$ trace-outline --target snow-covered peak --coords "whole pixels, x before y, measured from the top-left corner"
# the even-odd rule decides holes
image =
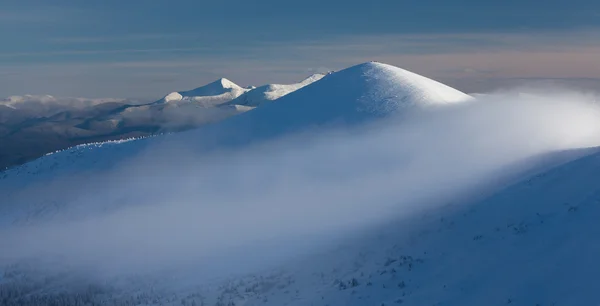
[[[426,108],[470,100],[472,97],[448,86],[408,71],[389,65],[377,63],[365,63],[326,75],[319,80],[281,97],[272,103],[265,103],[252,111],[241,114],[214,125],[210,129],[223,131],[226,135],[236,135],[227,139],[228,143],[245,143],[275,137],[323,125],[339,123],[353,125],[399,113],[407,109]],[[173,140],[194,139],[207,132],[203,129],[173,135]],[[259,89],[268,91],[268,86],[258,88],[229,103],[234,104],[245,96],[250,96],[254,93],[261,93]]]
[[[183,97],[180,93],[176,92],[172,92],[164,97],[163,99],[165,103],[180,101],[184,98]]]
[[[320,74],[314,74],[297,83],[291,84],[269,84],[254,88],[227,104],[238,105],[243,105],[253,107],[258,106],[266,102],[269,102],[280,98],[286,95],[323,78],[326,75]]]
[[[206,85],[187,91],[183,91],[179,92],[182,96],[186,97],[205,96],[214,96],[235,91],[245,91],[242,87],[225,78],[221,78]]]
[[[458,102],[470,99],[468,95],[448,86],[433,80],[401,68],[378,62],[368,62],[348,68],[342,72],[347,77],[355,77],[359,76],[362,79],[365,86],[369,87],[368,90],[374,92],[379,91],[378,96],[382,99],[384,94],[392,94],[389,98],[393,97],[402,99],[394,104],[433,104]]]
[[[219,82],[223,88],[236,89],[238,89],[242,88],[240,86],[225,78],[220,78],[220,79],[216,81]]]
[[[370,118],[378,117],[394,113],[404,108],[419,107],[459,102],[473,99],[468,95],[438,82],[400,68],[385,64],[371,62],[361,64],[324,76],[319,81],[314,82],[278,99],[277,102],[262,106],[252,112],[230,119],[231,124],[236,121],[246,121],[261,122],[260,127],[265,132],[269,130],[280,130],[288,128],[295,128],[334,121],[355,122]],[[238,124],[251,126],[255,124],[246,122]],[[261,89],[257,88],[247,94],[249,95]]]
[[[177,102],[194,102],[203,106],[208,107],[217,105],[228,102],[238,97],[250,89],[243,88],[225,78],[222,78],[208,84],[191,90],[185,91],[173,92],[161,99],[155,102],[154,104],[161,104],[168,103],[177,104]]]

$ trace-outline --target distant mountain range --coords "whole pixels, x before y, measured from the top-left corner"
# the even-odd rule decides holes
[[[315,74],[298,83],[294,84],[272,84],[256,87],[243,88],[224,78],[203,86],[187,91],[173,92],[152,103],[141,103],[137,101],[122,99],[103,99],[63,98],[46,95],[42,96],[37,95],[13,96],[0,100],[0,142],[2,146],[0,153],[0,169],[23,163],[47,153],[84,143],[142,137],[162,133],[182,131],[226,118],[249,110],[277,99],[322,78],[323,74]]]

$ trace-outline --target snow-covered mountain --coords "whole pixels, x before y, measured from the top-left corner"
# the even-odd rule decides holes
[[[242,141],[255,140],[301,130],[324,124],[353,124],[391,115],[406,109],[420,109],[470,100],[471,97],[457,90],[435,81],[402,69],[381,63],[370,62],[351,67],[328,75],[315,82],[292,93],[279,98],[276,103],[268,103],[253,111],[233,118],[211,128],[218,129],[220,133],[229,133],[228,141],[235,139]],[[190,137],[184,133],[174,136],[176,138]]]
[[[600,162],[600,110],[583,97],[570,95],[540,96],[485,96],[477,99],[440,83],[391,65],[369,62],[335,72],[250,111],[193,130],[138,140],[83,145],[55,153],[0,173],[0,244],[12,246],[0,254],[0,264],[6,272],[0,279],[0,300],[18,305],[37,305],[51,302],[150,305],[488,305],[595,305],[598,286],[592,279],[600,272],[594,262],[600,251],[583,233],[595,234],[600,194],[594,180]],[[221,95],[234,86],[223,81],[207,94]],[[157,104],[151,106],[190,103],[183,100]]]
[[[160,133],[181,131],[216,122],[248,111],[267,102],[275,101],[324,77],[322,74],[315,74],[298,83],[292,84],[272,84],[256,87],[251,86],[244,88],[224,78],[192,90],[173,92],[154,102],[148,103],[119,99],[58,98],[51,96],[14,96],[0,101],[0,140],[5,143],[9,143],[0,154],[0,168],[17,165],[47,153],[83,143],[123,139],[131,137],[143,137]],[[352,90],[344,90],[337,88],[335,93],[341,97],[343,92]],[[407,97],[407,102],[412,99],[417,97]],[[299,106],[305,103],[294,103]]]
[[[270,102],[280,98],[290,93],[310,84],[319,80],[326,75],[322,74],[313,74],[300,82],[293,84],[270,84],[257,87],[252,89],[231,101],[227,104],[234,105],[241,105],[255,107],[260,105],[266,102]]]
[[[172,92],[155,103],[168,103],[184,101],[189,102],[196,102],[203,106],[213,106],[233,100],[249,90],[250,89],[243,88],[227,79],[222,78],[209,84],[188,91]]]
[[[27,161],[53,151],[84,143],[122,139],[132,137],[142,137],[159,133],[180,131],[219,121],[231,116],[253,109],[256,105],[239,105],[229,102],[257,88],[252,86],[243,88],[224,78],[192,90],[173,92],[154,102],[148,103],[123,99],[96,99],[55,97],[47,95],[29,95],[9,97],[0,101],[0,142],[9,144],[0,154],[0,169]],[[298,84],[288,85],[273,85],[275,92],[265,92],[267,99],[272,100],[299,88],[317,79],[316,75]],[[259,88],[271,87],[267,85]]]
[[[231,116],[251,110],[266,101],[273,101],[320,79],[323,75],[315,74],[298,83],[289,85],[271,84],[257,87],[243,88],[229,80],[223,78],[206,85],[188,91],[172,92],[156,102],[146,105],[132,106],[119,113],[114,114],[106,120],[126,121],[136,125],[159,125],[166,129],[179,129],[176,127],[190,127],[219,121]]]
[[[131,150],[135,152],[145,146],[157,144],[163,146],[179,143],[206,148],[235,144],[242,144],[261,141],[288,133],[298,132],[321,125],[338,124],[346,124],[350,125],[388,116],[405,109],[426,107],[469,101],[471,97],[459,91],[432,80],[396,67],[380,63],[370,62],[351,67],[328,75],[319,81],[278,99],[277,103],[270,103],[256,109],[203,128],[114,146],[107,144],[84,145],[46,156],[17,168],[6,171],[4,176],[10,176],[36,169],[35,172],[56,169],[62,171],[83,171],[89,166],[99,163],[116,163],[120,158],[116,152]],[[65,164],[61,167],[48,167],[54,164]],[[97,151],[99,153],[79,154],[90,151]],[[139,107],[151,107],[154,105],[145,105]],[[82,158],[72,158],[78,155]]]
[[[236,107],[218,107],[223,104],[231,101],[250,90],[239,86],[224,77],[209,84],[188,91],[172,92],[156,102],[142,105],[129,106],[121,111],[102,118],[96,118],[95,121],[114,121],[126,126],[159,126],[161,131],[177,131],[219,121],[231,116],[244,112],[253,108],[244,106]]]

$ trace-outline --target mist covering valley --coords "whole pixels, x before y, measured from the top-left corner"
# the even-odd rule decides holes
[[[214,109],[217,113],[183,128],[173,116],[152,122],[175,124],[177,132],[142,139],[88,144],[73,147],[0,172],[0,244],[7,247],[0,252],[0,305],[507,305],[597,305],[598,248],[590,239],[600,232],[596,224],[600,191],[597,187],[600,137],[600,107],[596,93],[551,87],[517,88],[472,96],[406,70],[373,61],[316,77],[292,87],[270,86],[244,89],[223,78],[193,93],[177,92],[148,105],[125,107],[111,116],[161,109],[161,116],[171,108],[201,107],[203,115]]]

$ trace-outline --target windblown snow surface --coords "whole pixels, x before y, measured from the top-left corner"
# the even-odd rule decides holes
[[[598,305],[600,248],[593,240],[600,232],[596,221],[600,213],[600,152],[600,110],[593,95],[551,90],[524,95],[519,92],[494,93],[474,98],[432,80],[392,66],[370,62],[336,72],[262,107],[196,130],[122,143],[80,146],[53,154],[0,174],[0,264],[6,273],[0,278],[0,302],[4,305],[84,304],[121,305]]]

